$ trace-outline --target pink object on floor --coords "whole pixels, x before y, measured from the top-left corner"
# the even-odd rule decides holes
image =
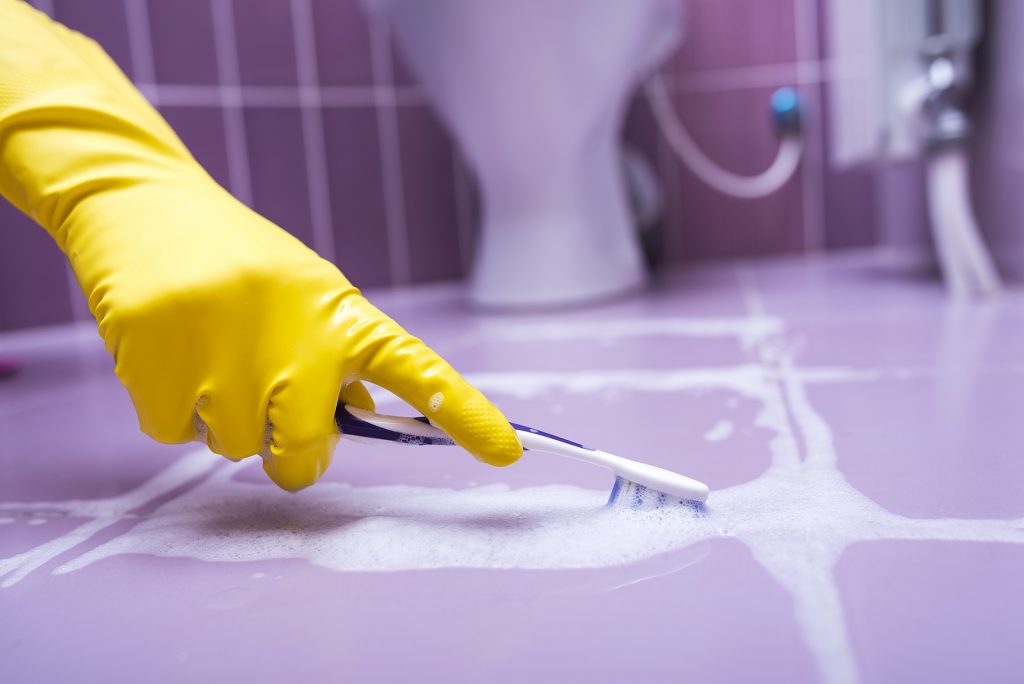
[[[19,370],[19,364],[13,359],[0,357],[0,380],[14,375]]]

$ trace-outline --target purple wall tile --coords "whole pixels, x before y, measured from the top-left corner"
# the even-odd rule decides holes
[[[212,10],[210,0],[149,0],[148,5],[154,63],[157,80],[161,83],[213,85],[218,82],[218,75],[213,26]]]
[[[1024,100],[1024,79],[1020,67],[1024,58],[1024,41],[1020,40],[1021,28],[1024,24],[1024,3],[990,3],[987,21],[990,39],[983,49],[979,65],[984,68],[974,108],[976,131],[972,147],[974,207],[982,232],[992,251],[992,255],[1004,277],[1017,282],[1024,282],[1024,201],[1021,190],[1024,179],[1024,134],[1021,127],[1021,104]]]
[[[817,55],[823,58],[829,57],[831,53],[831,49],[827,27],[829,18],[830,0],[814,0],[814,7],[816,15],[816,21],[815,25],[816,37],[815,47],[817,51]]]
[[[807,125],[814,127],[807,134],[818,136],[823,152],[821,184],[824,190],[825,247],[829,249],[868,246],[877,243],[879,238],[879,209],[877,201],[877,166],[873,164],[864,164],[844,169],[833,168],[829,143],[831,110],[828,94],[829,85],[825,83],[818,88],[818,101],[823,110],[820,115],[804,117]]]
[[[624,138],[641,149],[661,175],[666,207],[664,250],[670,259],[694,260],[804,250],[801,177],[772,197],[752,202],[723,197],[691,175],[666,147],[645,103],[632,104]],[[399,129],[410,254],[420,257],[411,264],[413,281],[456,277],[465,271],[480,210],[473,179],[455,172],[450,142],[426,108],[399,109]],[[391,279],[375,111],[327,109],[324,119],[333,217],[341,265],[359,285],[388,285]],[[684,44],[672,61],[685,86],[693,91],[693,79],[715,79],[714,70],[792,64],[796,57],[796,0],[690,0]],[[904,169],[897,176],[904,190],[889,190],[889,168],[830,171],[825,158],[820,177],[825,224],[825,246],[835,248],[885,243],[918,244],[928,238],[916,175]],[[679,112],[702,147],[723,166],[746,174],[763,170],[775,155],[776,138],[766,118],[768,87],[736,90],[738,84],[709,82],[704,90],[678,96]],[[287,109],[250,109],[245,113],[255,207],[309,243],[312,235],[299,111]],[[147,2],[156,80],[169,85],[217,85],[218,79],[212,0],[129,0]],[[242,84],[285,87],[297,83],[291,4],[286,0],[231,0]],[[359,0],[311,0],[321,86],[374,86],[370,23]],[[130,74],[132,64],[124,0],[51,0],[58,19],[98,40]],[[223,185],[229,184],[223,113],[218,106],[166,106],[161,110],[209,173]],[[416,86],[417,77],[396,46],[391,46],[394,86]],[[818,15],[818,48],[825,50],[824,0],[814,0]],[[826,111],[819,121],[809,120],[810,134],[825,136]],[[989,223],[989,214],[1009,215],[988,201],[978,210]],[[983,177],[986,187],[999,189],[1000,174]],[[764,79],[758,72],[747,71],[741,81]]]
[[[245,85],[293,85],[297,83],[296,56],[290,3],[279,0],[233,0],[235,28],[241,83]]]
[[[358,0],[313,0],[313,9],[319,73],[321,85],[333,86],[374,85],[371,53],[369,24]]]
[[[458,278],[461,274],[459,231],[455,199],[454,172],[451,141],[429,108],[418,107],[401,107],[397,110],[405,204],[405,212],[411,257],[411,277],[414,282]]]
[[[706,69],[728,68],[793,62],[796,58],[796,45],[794,0],[689,0],[684,40],[674,59],[675,67],[681,71],[695,71]]]
[[[679,177],[679,184],[668,186],[677,200],[671,203],[669,253],[672,259],[694,260],[745,256],[802,250],[804,246],[800,172],[780,190],[767,197],[753,200],[737,199],[720,194],[702,182],[671,153],[664,156],[672,169],[664,171],[666,178]],[[752,174],[764,170],[774,159],[778,145],[778,138],[769,120],[768,103],[773,88],[752,89],[701,93],[679,93],[676,98],[679,117],[705,152],[717,163],[734,172]]]
[[[124,0],[92,0],[85,2],[78,0],[54,0],[53,5],[55,18],[67,26],[84,34],[97,41],[129,77],[132,75],[132,62]]]
[[[825,247],[831,249],[869,246],[877,243],[879,235],[878,212],[875,189],[876,185],[875,171],[871,168],[858,167],[846,170],[826,169],[824,177]]]
[[[927,201],[923,163],[919,160],[891,162],[880,165],[877,202],[879,240],[881,244],[902,247],[923,247],[930,249],[931,242],[930,229],[927,213]]]
[[[214,179],[224,187],[229,187],[229,175],[222,110],[218,107],[162,106],[160,111],[199,162]]]
[[[1024,594],[1018,590],[1024,559],[1024,548],[1016,545],[921,541],[913,542],[889,541],[855,544],[842,557],[836,566],[836,577],[843,602],[851,644],[864,682],[1012,682],[1020,679],[1020,636],[1024,631]],[[956,607],[955,619],[949,612],[951,600]]]
[[[413,86],[418,85],[418,79],[411,65],[397,44],[393,43],[391,48],[392,64],[392,75],[394,84],[400,86]]]
[[[46,232],[4,199],[0,197],[0,238],[3,242],[0,252],[0,331],[41,326],[72,321],[73,316],[66,273],[66,261],[55,244]]]
[[[314,247],[301,118],[301,111],[297,108],[250,108],[245,111],[245,121],[254,209],[290,232],[310,247]]]
[[[391,283],[383,185],[376,112],[371,108],[325,108],[323,112],[325,145],[328,162],[328,177],[338,266],[357,287],[383,286]]]
[[[454,180],[456,213],[459,230],[459,242],[462,261],[462,275],[470,275],[482,219],[482,210],[480,190],[473,173],[457,148],[453,148],[454,160]]]

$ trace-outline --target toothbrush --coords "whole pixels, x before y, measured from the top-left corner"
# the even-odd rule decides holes
[[[616,477],[608,502],[609,506],[624,505],[634,509],[649,509],[675,505],[699,507],[707,500],[709,488],[703,483],[672,471],[591,448],[564,438],[516,423],[510,423],[516,432],[525,451],[537,451],[565,456],[608,468]],[[430,424],[426,417],[403,417],[383,415],[339,403],[335,417],[341,436],[359,442],[390,441],[413,445],[455,445],[454,441],[444,432]]]

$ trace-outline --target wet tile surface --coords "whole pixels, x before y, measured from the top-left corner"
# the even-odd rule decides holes
[[[837,565],[836,575],[848,609],[847,621],[851,626],[851,639],[865,682],[918,681],[945,682],[968,681],[1009,682],[1021,679],[1021,664],[1017,647],[1019,635],[1024,631],[1024,598],[1020,592],[1004,590],[1018,582],[1024,559],[1024,547],[1013,545],[925,542],[911,543],[887,542],[852,546]],[[894,654],[893,644],[899,644],[901,653]]]
[[[458,450],[342,443],[323,482],[295,496],[273,489],[256,463],[231,464],[188,446],[156,446],[138,434],[132,408],[98,342],[82,328],[0,337],[0,356],[17,358],[23,369],[0,387],[0,609],[0,656],[19,681],[49,681],[80,672],[173,681],[244,675],[247,680],[322,679],[343,670],[375,681],[404,681],[427,672],[447,681],[578,679],[605,681],[636,675],[716,681],[754,680],[770,671],[778,681],[1015,680],[1024,676],[1013,643],[1021,628],[1015,585],[1024,567],[1024,478],[1015,413],[1022,402],[1024,300],[1014,292],[981,307],[954,306],[935,283],[915,277],[880,277],[898,267],[879,257],[724,265],[673,273],[647,294],[575,311],[500,316],[472,314],[452,285],[377,293],[370,298],[446,356],[515,420],[701,478],[713,488],[706,511],[648,514],[605,509],[609,474],[580,463],[532,452],[510,469],[489,469]],[[380,393],[379,410],[401,413],[400,402]],[[45,658],[56,639],[73,658]],[[252,634],[282,635],[254,648]]]

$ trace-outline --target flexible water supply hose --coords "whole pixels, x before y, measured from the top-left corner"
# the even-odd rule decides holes
[[[778,123],[778,116],[788,117],[788,125],[782,125],[784,134],[775,158],[770,166],[760,173],[750,176],[737,174],[723,168],[704,153],[677,116],[662,75],[655,73],[646,83],[645,90],[658,125],[670,146],[683,162],[705,183],[719,192],[741,198],[752,199],[772,195],[790,180],[799,166],[803,146],[799,131],[795,98],[791,98],[790,110],[786,112],[775,111]]]

